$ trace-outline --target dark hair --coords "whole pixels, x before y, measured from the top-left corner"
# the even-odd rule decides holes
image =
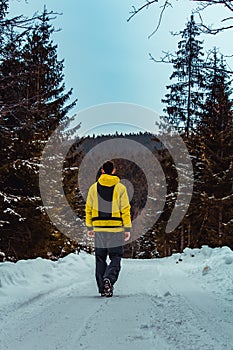
[[[114,168],[115,167],[113,162],[109,160],[105,162],[104,163],[102,167],[105,173],[107,174],[111,174]]]

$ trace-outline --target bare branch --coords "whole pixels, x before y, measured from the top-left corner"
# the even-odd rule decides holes
[[[222,22],[229,20],[232,20],[233,18],[233,17],[229,17],[224,19],[223,18]]]
[[[195,2],[199,2],[202,4],[198,7],[197,7],[194,13],[198,13],[201,20],[201,22],[199,25],[199,27],[203,33],[215,35],[225,30],[233,28],[233,25],[227,26],[223,26],[218,28],[214,28],[214,29],[209,26],[205,25],[202,18],[200,14],[200,12],[204,11],[208,6],[220,5],[225,7],[232,12],[233,12],[233,7],[232,0],[191,0]],[[232,20],[233,18],[233,17],[229,17],[221,20],[221,22],[224,22],[228,20]]]
[[[153,32],[148,36],[148,40],[149,39],[156,33],[160,26],[163,16],[164,12],[167,7],[172,7],[172,4],[167,0],[165,0],[165,4],[164,2],[163,6],[161,6],[162,10],[161,10],[157,26]]]
[[[153,0],[151,1],[147,0],[146,3],[139,8],[137,8],[134,6],[132,6],[133,10],[134,11],[129,12],[131,13],[131,15],[127,20],[128,23],[134,16],[140,12],[145,8],[148,9],[148,7],[154,3],[156,3],[159,1],[157,0]]]
[[[169,52],[162,51],[162,53],[165,55],[158,60],[154,58],[150,52],[149,54],[150,60],[151,60],[157,63],[167,63],[171,64],[172,63],[172,59],[175,58],[175,55]]]
[[[233,1],[231,0],[191,0],[195,2],[207,3],[211,5],[223,5],[225,6],[232,11],[233,11],[233,6],[231,2]]]
[[[198,13],[204,10],[208,7],[212,5],[211,3],[207,3],[201,2],[201,3],[197,8],[193,10],[193,13]],[[195,2],[200,0],[193,0]]]
[[[162,51],[162,53],[165,55],[159,59],[155,59],[152,55],[153,54],[149,53],[149,57],[153,62],[160,63],[172,64],[174,63],[173,59],[175,58],[175,55],[169,52]],[[200,66],[195,66],[201,70],[202,69],[212,70],[214,68],[212,68],[209,66],[208,61],[209,56],[213,53],[213,50],[209,50],[209,53],[208,51],[206,62],[202,63],[204,64]],[[231,75],[233,74],[233,72],[229,66],[230,65],[226,65],[230,68],[230,70],[216,67],[214,69],[216,69],[218,71],[224,72]],[[233,55],[231,56],[223,55],[221,54],[223,58],[228,57],[232,58],[233,56]]]
[[[233,25],[228,26],[224,27],[217,28],[213,29],[212,28],[207,26],[203,24],[200,24],[199,27],[202,32],[206,34],[210,34],[215,35],[223,31],[228,29],[232,29],[233,27]]]
[[[225,30],[232,29],[233,25],[226,26],[222,26],[218,28],[214,28],[214,29],[207,25],[205,25],[203,20],[201,14],[207,7],[217,5],[226,7],[229,11],[233,12],[233,0],[191,0],[195,3],[199,3],[198,7],[192,11],[193,14],[197,14],[200,18],[200,22],[199,27],[203,33],[208,34],[212,34],[214,35]],[[148,7],[156,3],[159,3],[160,0],[146,0],[146,2],[141,7],[137,8],[134,6],[132,6],[133,10],[130,12],[131,16],[127,19],[128,22],[136,15],[144,9],[148,9]],[[160,13],[158,23],[155,29],[148,37],[149,38],[155,34],[158,30],[160,26],[166,7],[170,6],[172,7],[171,1],[170,3],[169,0],[165,0],[164,4],[159,8],[163,8],[162,9]],[[222,18],[221,22],[225,22],[229,20],[233,20],[233,17],[228,17],[223,19]]]
[[[231,4],[227,1],[224,3],[227,8],[231,11],[233,12],[233,5]]]
[[[20,15],[9,19],[5,19],[1,21],[0,22],[0,27],[13,27],[11,26],[21,29],[29,29],[29,27],[32,28],[32,23],[36,20],[41,20],[43,19],[43,15],[37,13],[37,12],[30,18],[28,18],[23,15]],[[47,12],[47,16],[48,14],[50,20],[56,19],[56,18],[57,15],[61,15],[61,13],[53,12],[55,11],[53,11]]]
[[[222,5],[227,8],[231,11],[233,12],[233,7],[232,0],[226,1],[228,0],[220,0],[222,1],[216,0],[193,0],[191,1],[197,2],[201,2],[201,4],[200,9],[202,6],[204,10],[207,6],[218,5]]]

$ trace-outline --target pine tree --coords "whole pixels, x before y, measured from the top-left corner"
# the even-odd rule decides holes
[[[0,44],[1,42],[0,50],[2,47],[3,41],[4,29],[3,22],[7,13],[8,5],[8,0],[2,0],[0,4]]]
[[[172,80],[176,80],[172,85],[167,86],[168,92],[162,102],[166,104],[166,108],[164,110],[166,114],[164,117],[165,123],[171,125],[179,132],[187,137],[188,137],[194,126],[199,113],[199,106],[203,98],[203,61],[202,42],[197,39],[201,32],[195,23],[193,15],[192,15],[184,30],[180,32],[182,38],[178,45],[178,50],[176,53],[176,57],[171,60],[174,69],[170,79]]]
[[[199,243],[209,244],[213,246],[221,246],[224,244],[233,247],[232,230],[233,204],[233,190],[232,188],[233,178],[233,103],[231,97],[232,90],[231,85],[232,82],[227,70],[223,57],[219,57],[216,49],[214,49],[208,63],[209,69],[206,76],[206,97],[201,117],[198,122],[195,136],[192,138],[195,145],[194,161],[196,178],[195,185],[195,197],[197,200],[199,211],[199,218],[198,239]]]
[[[72,94],[72,90],[65,92],[63,69],[63,61],[58,60],[57,53],[57,46],[52,43],[51,36],[54,31],[49,18],[48,13],[45,8],[42,16],[36,23],[33,29],[28,32],[17,42],[14,38],[14,31],[9,39],[1,63],[1,79],[7,81],[7,89],[1,89],[1,135],[10,134],[10,143],[4,146],[1,156],[1,176],[1,199],[3,206],[3,212],[0,219],[2,223],[2,245],[7,249],[7,253],[18,257],[16,258],[41,255],[46,256],[47,249],[51,249],[54,239],[51,234],[59,234],[51,224],[45,212],[40,196],[38,177],[38,168],[42,151],[45,143],[53,131],[62,123],[67,126],[68,119],[67,115],[70,109],[75,105],[76,101],[66,105]],[[56,254],[60,248],[55,246]],[[8,155],[4,160],[4,152],[6,157],[6,151]],[[59,235],[59,241],[64,241]]]
[[[17,202],[18,198],[17,194],[12,191],[8,192],[9,180],[11,173],[12,162],[17,160],[15,143],[18,138],[15,131],[16,131],[19,124],[19,119],[15,112],[15,106],[21,103],[19,96],[20,92],[20,83],[18,74],[22,69],[22,63],[20,51],[20,47],[21,41],[16,38],[13,30],[9,31],[7,27],[2,24],[5,20],[5,18],[8,2],[6,1],[2,4],[1,11],[1,37],[0,74],[0,190],[0,203],[1,211],[0,216],[1,236],[1,249],[7,248],[6,252],[11,251],[11,254],[16,255],[14,251],[12,252],[11,246],[12,234],[9,229],[10,218],[13,226],[22,217],[13,209],[13,204]],[[10,206],[10,201],[12,206]]]
[[[204,96],[204,57],[202,43],[198,38],[200,31],[194,20],[193,14],[185,27],[180,33],[181,39],[178,44],[178,49],[174,57],[171,61],[173,65],[173,72],[170,78],[174,83],[166,87],[169,91],[161,101],[167,105],[164,109],[165,115],[161,117],[159,127],[162,133],[167,133],[171,137],[174,130],[179,133],[189,149],[189,141],[194,131],[201,112]],[[169,234],[164,232],[168,221],[174,207],[178,194],[179,174],[175,169],[174,161],[166,148],[164,151],[165,157],[161,160],[164,164],[164,173],[166,174],[167,186],[167,191],[166,204],[159,225],[157,226],[158,240],[160,246],[162,250],[162,255],[168,255],[174,252],[182,251],[190,242],[190,227],[188,213],[185,217],[179,227]],[[186,167],[182,165],[184,162],[180,159],[179,171],[186,177]],[[180,210],[186,211],[186,204],[184,201],[184,207],[180,202]]]

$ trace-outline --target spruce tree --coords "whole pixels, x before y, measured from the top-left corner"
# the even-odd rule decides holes
[[[17,43],[14,39],[14,31],[9,39],[1,63],[1,79],[8,82],[7,89],[1,89],[1,134],[5,135],[10,132],[11,143],[3,148],[1,159],[7,154],[7,158],[1,167],[1,182],[3,211],[1,215],[2,226],[1,233],[2,246],[7,250],[7,254],[13,255],[17,258],[24,257],[31,257],[41,255],[46,256],[48,250],[55,249],[57,255],[62,246],[58,247],[52,242],[56,240],[51,236],[58,233],[51,223],[45,212],[40,196],[38,176],[39,164],[44,145],[53,131],[62,123],[67,126],[67,115],[70,109],[75,105],[76,101],[67,104],[73,90],[66,92],[63,80],[63,61],[57,58],[57,47],[51,39],[54,30],[50,22],[46,8],[42,15],[33,28]],[[59,234],[59,244],[65,240]]]
[[[174,127],[179,132],[187,137],[188,137],[194,126],[199,113],[199,106],[203,98],[203,61],[202,42],[198,38],[200,31],[195,23],[193,14],[192,15],[184,30],[179,33],[182,39],[178,44],[178,50],[176,53],[176,57],[171,60],[173,67],[173,72],[169,79],[176,81],[167,87],[169,91],[165,96],[165,98],[161,101],[167,105],[163,112],[167,113],[164,117],[165,122]]]
[[[233,190],[232,188],[233,178],[233,109],[231,79],[228,73],[223,57],[220,58],[215,48],[210,56],[208,64],[209,70],[206,75],[206,97],[202,114],[197,124],[196,135],[192,138],[195,145],[194,161],[196,178],[195,185],[195,196],[198,202],[198,207],[200,212],[199,217],[198,241],[202,243],[218,246],[226,245],[233,246],[232,231],[233,203]]]
[[[162,102],[167,105],[164,109],[165,115],[161,117],[159,127],[162,133],[167,133],[171,136],[174,130],[181,136],[189,149],[189,141],[195,131],[195,127],[201,113],[204,96],[204,65],[202,41],[198,40],[199,35],[201,34],[199,29],[194,20],[193,14],[185,27],[180,33],[181,39],[178,43],[178,49],[170,63],[173,65],[173,72],[170,77],[173,83],[167,86],[168,92]],[[168,150],[163,150],[164,155],[162,161],[167,181],[167,195],[165,208],[159,224],[157,228],[158,240],[164,255],[182,251],[190,242],[190,227],[188,213],[185,217],[180,225],[173,232],[165,233],[166,224],[173,210],[178,194],[179,175],[182,171],[183,176],[186,176],[186,168],[183,164],[182,160],[175,166],[174,162]],[[186,211],[186,203],[180,203],[180,210]],[[175,170],[178,164],[179,172]]]

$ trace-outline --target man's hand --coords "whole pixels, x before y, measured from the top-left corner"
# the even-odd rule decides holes
[[[130,239],[130,232],[128,231],[124,233],[124,240],[127,241]]]
[[[94,238],[94,231],[93,230],[89,230],[87,233],[88,237],[90,238]]]

